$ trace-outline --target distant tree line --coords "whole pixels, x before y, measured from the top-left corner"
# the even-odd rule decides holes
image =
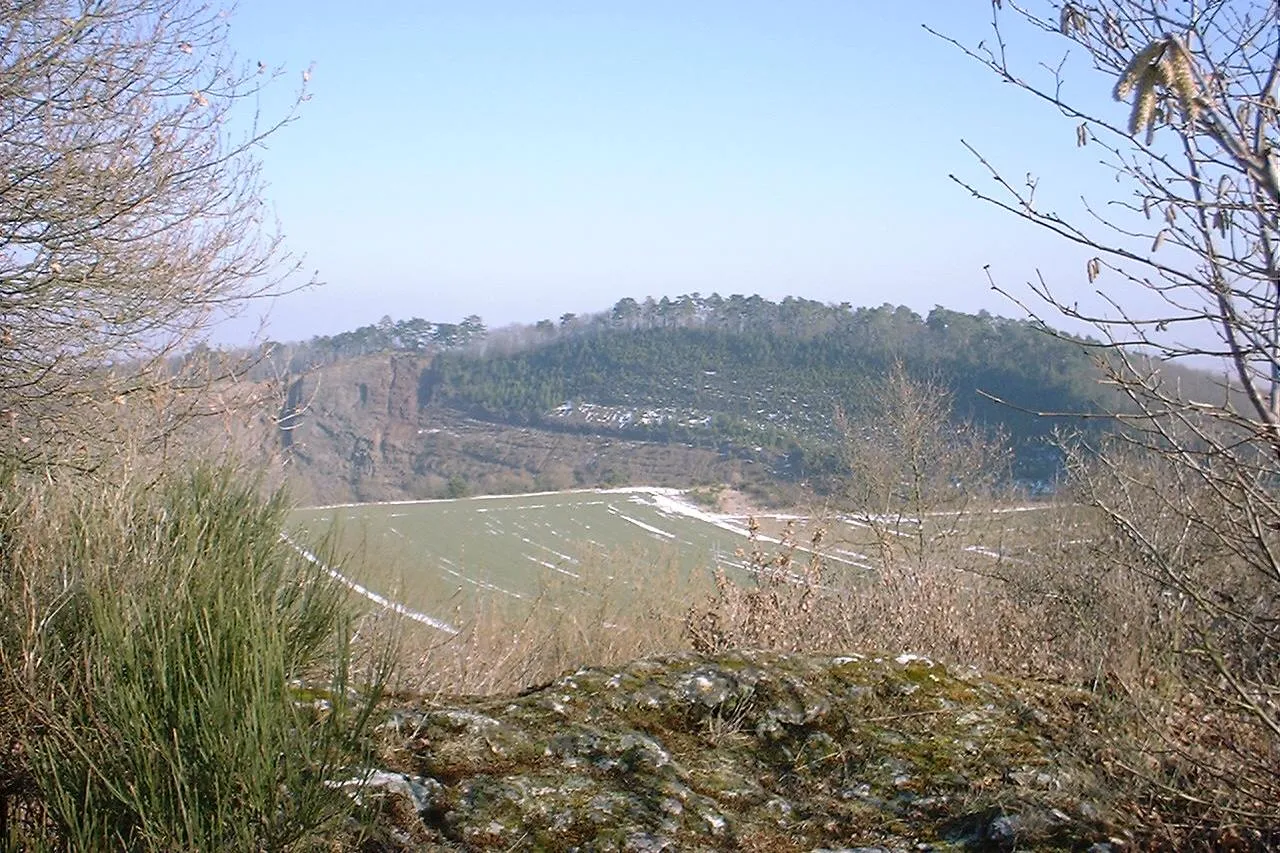
[[[431,400],[485,419],[555,426],[555,408],[571,401],[642,410],[662,406],[704,415],[695,426],[671,420],[626,428],[656,439],[762,446],[784,454],[795,469],[828,468],[835,410],[858,414],[871,388],[898,363],[913,376],[942,382],[956,395],[958,415],[1009,434],[1027,460],[1044,453],[1043,440],[1056,423],[1030,414],[1042,410],[1085,413],[1101,411],[1105,390],[1098,386],[1096,368],[1085,349],[1030,322],[936,308],[925,318],[904,307],[855,308],[792,298],[776,303],[758,297],[701,298],[695,295],[674,300],[622,300],[609,312],[561,324],[539,347],[509,347],[492,342],[484,355],[466,351],[445,352],[434,360],[424,381]],[[1016,405],[997,404],[991,396]]]
[[[1087,415],[1111,410],[1121,403],[1099,381],[1098,364],[1087,346],[1037,322],[935,308],[925,317],[903,306],[858,307],[789,297],[777,302],[754,296],[691,294],[673,298],[622,299],[607,311],[488,330],[477,314],[456,323],[383,319],[379,323],[297,344],[273,344],[259,369],[296,374],[345,359],[396,351],[425,355],[420,403],[447,407],[481,419],[569,431],[608,431],[648,440],[694,444],[741,454],[766,452],[779,461],[780,473],[801,477],[839,468],[834,413],[857,416],[882,378],[898,365],[910,376],[945,387],[954,398],[956,417],[1005,434],[1015,447],[1024,476],[1045,477],[1058,463],[1046,440],[1056,427],[1095,429],[1095,423],[1075,417],[1042,418],[1037,411]],[[585,418],[583,403],[612,408],[612,419]],[[1208,377],[1178,368],[1179,382],[1212,382]]]
[[[481,317],[475,314],[464,317],[459,323],[435,322],[416,317],[397,321],[386,315],[379,322],[336,334],[316,336],[305,342],[283,343],[270,340],[260,346],[253,376],[298,374],[351,358],[387,352],[406,352],[426,355],[452,349],[475,346],[485,340],[488,331]]]

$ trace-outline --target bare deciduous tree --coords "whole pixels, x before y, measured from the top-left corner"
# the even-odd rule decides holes
[[[1192,760],[1195,787],[1171,785],[1165,790],[1226,820],[1273,828],[1280,824],[1280,507],[1280,152],[1280,4],[1247,0],[1093,0],[1029,3],[994,1],[991,38],[973,47],[948,38],[972,58],[1066,117],[1079,145],[1100,154],[1122,188],[1114,198],[1088,200],[1075,219],[1041,206],[1034,181],[1009,181],[999,167],[973,151],[997,189],[989,192],[970,180],[955,179],[977,197],[1067,239],[1091,255],[1077,275],[1095,287],[1107,310],[1090,313],[1041,276],[1031,290],[1058,315],[1090,324],[1105,336],[1098,359],[1108,378],[1132,404],[1115,439],[1082,449],[1073,460],[1088,500],[1108,519],[1127,569],[1153,580],[1186,618],[1180,668],[1193,696],[1177,710],[1199,733],[1161,721],[1158,747]],[[1006,46],[1011,25],[1055,35],[1089,67],[1049,61],[1038,79],[1015,67]],[[1160,362],[1179,359],[1230,368],[1215,399],[1192,399],[1160,369]],[[1109,110],[1106,94],[1124,105]]]
[[[3,457],[73,459],[119,424],[149,422],[149,434],[161,434],[192,407],[191,383],[209,380],[183,374],[174,355],[193,344],[209,323],[251,297],[277,292],[293,268],[271,223],[265,223],[256,146],[293,117],[297,102],[279,118],[262,124],[252,109],[263,84],[279,75],[260,63],[242,64],[228,51],[226,14],[213,7],[178,0],[19,0],[0,9],[0,409]]]
[[[969,423],[956,421],[951,392],[940,382],[920,380],[909,375],[901,365],[895,365],[881,381],[866,391],[862,415],[854,421],[839,414],[836,421],[842,436],[843,460],[847,475],[842,508],[856,524],[872,532],[877,545],[879,561],[884,572],[911,575],[939,561],[958,569],[972,560],[974,553],[961,551],[962,533],[971,531],[976,503],[986,510],[999,484],[1007,479],[1010,453],[1005,443]]]

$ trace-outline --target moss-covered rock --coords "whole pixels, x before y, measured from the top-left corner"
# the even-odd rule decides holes
[[[646,659],[618,669],[583,669],[516,696],[460,699],[395,710],[390,719],[387,764],[409,784],[391,787],[413,801],[390,811],[402,816],[386,833],[387,845],[445,850],[623,851],[881,849],[1108,849],[1116,832],[1086,764],[1072,756],[1075,733],[1090,725],[1091,710],[1083,693],[952,672],[925,659],[809,656],[737,651],[710,658],[690,654]]]

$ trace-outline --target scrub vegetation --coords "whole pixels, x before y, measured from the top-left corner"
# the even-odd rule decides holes
[[[5,747],[0,767],[4,841],[14,849],[139,850],[278,850],[298,848],[344,832],[353,801],[327,782],[353,775],[369,753],[371,720],[391,658],[352,649],[357,617],[345,588],[279,538],[288,508],[281,494],[262,499],[252,480],[226,471],[198,467],[151,482],[88,483],[75,476],[36,479],[9,471],[0,490],[0,692],[5,710],[0,732]]]
[[[1094,324],[1095,338],[1064,338],[1048,322],[717,296],[621,303],[601,318],[566,316],[495,337],[473,316],[458,324],[392,322],[294,348],[215,353],[199,337],[226,306],[278,291],[291,264],[261,227],[255,147],[294,113],[229,137],[237,107],[274,75],[227,55],[224,15],[180,0],[37,0],[0,10],[0,636],[0,845],[9,850],[807,849],[874,845],[890,849],[1272,849],[1280,845],[1280,275],[1275,254],[1280,179],[1274,166],[1280,15],[1273,4],[1129,1],[992,4],[992,40],[960,51],[1072,119],[1076,142],[1110,160],[1127,194],[1076,228],[979,155],[990,190],[973,194],[1090,249],[1081,275],[1121,306],[1127,286],[1165,304],[1157,313],[1090,316],[1043,284],[1033,288],[1051,311]],[[733,492],[710,475],[682,512],[729,535],[733,553],[690,564],[661,518],[600,510],[670,549],[630,550],[609,539],[552,545],[527,534],[538,580],[509,590],[452,555],[456,580],[478,588],[427,620],[402,601],[388,552],[315,527],[300,536],[288,494],[245,472],[263,446],[307,462],[304,427],[318,401],[292,371],[340,367],[334,351],[371,350],[391,364],[385,384],[344,383],[350,411],[379,409],[399,431],[347,426],[340,460],[352,492],[406,446],[400,472],[436,477],[455,498],[473,491],[462,471],[432,469],[433,406],[516,429],[685,445],[677,470],[710,454],[748,459],[795,483],[821,473],[820,504],[791,515],[716,506]],[[1019,76],[1003,50],[1013,21],[1068,39],[1132,106],[1124,124],[1063,101],[1057,64],[1044,86]],[[595,485],[607,471],[569,465],[529,444],[531,486]],[[1029,411],[1001,417],[1000,395],[1027,409],[1076,409],[1095,418],[1056,435]],[[1054,492],[1028,506],[1028,468],[1051,441]],[[1220,358],[1231,376],[1181,382],[1177,362]],[[1171,324],[1212,329],[1220,344],[1194,348],[1166,334]],[[532,509],[509,530],[530,533]]]

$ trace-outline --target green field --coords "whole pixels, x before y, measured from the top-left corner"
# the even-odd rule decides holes
[[[656,490],[584,491],[449,500],[347,505],[296,510],[295,529],[304,542],[336,526],[340,551],[359,566],[335,566],[376,592],[398,600],[409,608],[444,619],[463,600],[492,596],[528,601],[551,581],[574,581],[584,561],[605,562],[621,552],[657,561],[674,559],[688,570],[720,563],[730,569],[743,566],[734,553],[746,543],[746,520],[714,517],[679,502],[672,491]]]
[[[732,574],[747,578],[752,567],[741,551],[749,546],[747,517],[711,513],[690,503],[679,490],[633,488],[426,501],[344,505],[295,510],[293,532],[300,542],[315,542],[324,532],[336,531],[339,556],[332,567],[373,592],[416,612],[444,621],[484,600],[528,605],[544,589],[572,587],[584,572],[610,580],[615,567],[627,572],[621,583],[654,582],[643,573],[661,566],[681,572],[706,571],[717,564]],[[1047,507],[1033,507],[1014,512],[1007,509],[975,515],[953,544],[957,551],[984,559],[1025,551],[1019,522]],[[876,541],[866,529],[845,519],[825,518],[821,523],[828,532],[822,552],[833,574],[855,578],[876,569]],[[771,550],[790,520],[801,545],[807,542],[809,519],[783,515],[760,516],[760,545]],[[908,523],[897,536],[908,536],[915,526]]]

